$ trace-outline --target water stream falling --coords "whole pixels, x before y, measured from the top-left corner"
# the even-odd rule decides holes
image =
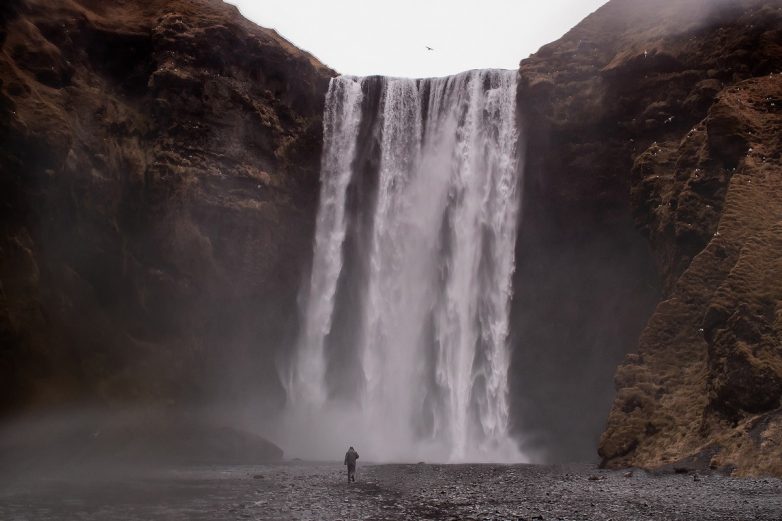
[[[516,125],[516,71],[480,70],[443,78],[421,80],[346,76],[332,78],[326,100],[320,198],[311,277],[306,292],[298,346],[286,377],[288,401],[286,452],[301,457],[338,457],[349,443],[375,461],[524,461],[508,434],[508,320],[520,195],[519,137]]]

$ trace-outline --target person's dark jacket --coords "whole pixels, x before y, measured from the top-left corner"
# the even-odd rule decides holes
[[[355,450],[351,448],[346,453],[344,461],[344,465],[351,467],[355,467],[356,461],[359,457],[359,454]]]

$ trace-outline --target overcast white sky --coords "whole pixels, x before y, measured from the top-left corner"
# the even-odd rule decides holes
[[[374,74],[393,76],[420,77],[441,76],[477,68],[517,68],[518,62],[545,44],[557,39],[607,0],[226,0],[239,7],[244,16],[262,26],[276,29],[280,34],[297,46],[310,52],[327,65],[341,73],[362,76]]]

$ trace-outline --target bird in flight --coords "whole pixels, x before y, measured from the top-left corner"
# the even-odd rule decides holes
[[[428,46],[425,46],[428,51],[434,51],[434,49]]]

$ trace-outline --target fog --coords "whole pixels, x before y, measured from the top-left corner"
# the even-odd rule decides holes
[[[0,428],[0,459],[3,477],[17,479],[47,476],[65,478],[88,474],[120,475],[137,469],[200,465],[256,464],[279,460],[283,453],[260,437],[262,424],[256,416],[245,416],[242,411],[226,407],[186,408],[129,406],[117,411],[97,406],[52,408],[16,416]]]

